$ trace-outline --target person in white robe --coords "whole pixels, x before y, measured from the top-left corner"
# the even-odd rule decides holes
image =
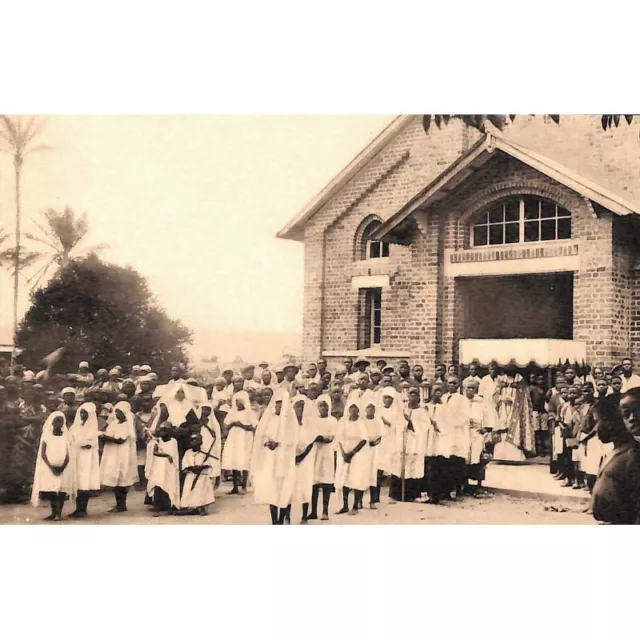
[[[72,439],[67,429],[65,415],[60,411],[53,411],[44,423],[37,456],[32,489],[31,502],[34,507],[39,507],[43,501],[49,501],[51,506],[51,514],[44,519],[48,521],[62,521],[62,512],[65,500],[75,498],[75,472],[74,449]]]
[[[95,404],[91,402],[85,402],[79,407],[69,432],[72,441],[75,461],[76,510],[69,517],[80,518],[86,516],[90,498],[98,495],[100,491],[100,468],[98,430],[98,421]]]
[[[99,436],[104,440],[104,446],[100,466],[101,486],[114,489],[116,505],[110,512],[127,512],[127,494],[138,478],[135,423],[130,404],[125,401],[120,401],[116,405],[104,432],[99,432]]]
[[[312,497],[315,464],[315,456],[312,455],[318,435],[317,426],[317,410],[315,402],[300,394],[294,397],[291,401],[296,419],[298,423],[298,441],[296,447],[296,475],[292,499],[292,503],[302,505],[302,513],[301,524],[307,524],[310,504]]]
[[[322,492],[322,511],[321,520],[329,520],[329,505],[331,494],[335,489],[334,485],[335,479],[335,439],[337,432],[338,420],[331,414],[332,408],[332,402],[329,394],[322,394],[316,399],[317,417],[317,433],[316,444],[312,453],[315,455],[314,462],[313,490],[312,494],[311,509],[308,519],[313,521],[319,517],[317,509],[320,492]]]
[[[342,490],[343,498],[343,506],[337,514],[343,514],[358,515],[358,506],[362,501],[362,494],[369,486],[369,464],[367,446],[367,429],[360,415],[358,402],[351,401],[346,404],[346,415],[339,421],[337,442],[338,446],[337,466],[335,482],[336,490]],[[349,494],[352,489],[355,495],[353,508],[349,510]]]
[[[494,395],[497,388],[498,382],[499,370],[496,362],[489,363],[488,371],[489,370],[488,374],[483,377],[480,382],[478,393],[486,402],[493,402]]]
[[[467,416],[469,433],[469,449],[466,457],[467,471],[467,477],[465,481],[465,489],[467,489],[469,479],[476,482],[476,487],[473,491],[474,495],[481,496],[480,492],[485,476],[485,470],[486,462],[483,455],[487,436],[499,425],[499,419],[492,405],[479,396],[479,383],[475,380],[467,378],[463,386],[463,393],[464,401],[461,406]]]
[[[446,429],[445,414],[445,406],[442,401],[442,397],[445,391],[445,384],[437,383],[432,386],[430,399],[425,408],[431,420],[431,428],[428,435],[425,453],[426,457],[425,476],[425,490],[428,495],[426,503],[437,505],[441,500],[449,497],[449,490],[447,482],[448,462],[450,452]]]
[[[420,406],[420,396],[419,391],[416,387],[412,387],[407,390],[408,405],[403,414],[403,420],[396,423],[396,427],[393,435],[393,446],[390,465],[391,477],[389,492],[389,499],[391,504],[402,500],[410,502],[420,499],[424,482],[426,445],[428,435],[427,431],[431,424],[428,414],[424,408]]]
[[[258,504],[269,504],[272,524],[284,524],[291,506],[296,476],[296,466],[295,461],[299,427],[291,402],[288,390],[282,387],[277,390],[261,419],[256,431],[251,462],[251,476],[254,489],[254,501]]]
[[[237,391],[232,398],[232,407],[225,418],[225,426],[228,430],[228,435],[222,455],[222,468],[232,472],[233,488],[228,495],[246,494],[248,475],[251,460],[254,436],[258,423],[255,413],[251,410],[249,397],[246,391]]]
[[[185,476],[180,501],[180,508],[193,515],[207,515],[209,505],[215,503],[215,496],[211,476],[213,472],[211,452],[203,447],[203,438],[196,434],[191,437],[191,447],[185,452],[182,462],[182,472]]]
[[[165,422],[156,429],[156,437],[147,488],[148,495],[153,498],[153,509],[159,517],[161,513],[180,509],[180,486],[179,453],[176,439],[172,437],[172,431],[169,424]]]
[[[378,463],[380,470],[387,475],[392,475],[392,455],[394,448],[396,431],[404,420],[403,409],[400,402],[399,395],[395,388],[391,386],[387,386],[382,388],[379,394],[379,401],[377,414],[383,425],[383,432],[382,441],[379,446],[378,455]]]
[[[370,508],[375,510],[380,502],[380,491],[382,480],[382,473],[380,467],[380,447],[384,433],[385,428],[380,417],[376,415],[376,406],[374,402],[375,398],[372,396],[365,406],[363,412],[364,416],[363,421],[365,425],[367,433],[367,446],[364,448],[367,452],[370,499]],[[363,508],[362,502],[358,508]]]

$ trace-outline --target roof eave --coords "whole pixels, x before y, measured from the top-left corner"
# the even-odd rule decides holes
[[[474,162],[483,162],[492,156],[494,151],[498,150],[518,160],[578,193],[615,214],[623,216],[640,212],[639,207],[592,183],[563,167],[556,166],[545,158],[493,134],[487,134],[461,156],[377,229],[373,237],[377,240],[394,241],[394,231],[413,213],[430,200],[434,199],[443,192],[448,193],[446,186],[452,182]],[[466,177],[458,181],[463,182]]]
[[[304,241],[304,226],[313,215],[344,187],[347,182],[374,158],[376,154],[380,151],[407,126],[414,116],[410,115],[400,115],[395,118],[341,171],[291,220],[276,234],[276,238],[298,241]]]

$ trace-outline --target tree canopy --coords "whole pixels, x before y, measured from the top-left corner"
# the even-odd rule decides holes
[[[461,120],[467,125],[476,129],[484,134],[487,121],[497,128],[501,131],[511,122],[516,119],[517,115],[509,115],[491,114],[487,115],[471,114],[463,115],[423,115],[423,128],[427,134],[431,126],[432,122],[439,128],[449,123],[451,119]],[[619,115],[607,114],[601,116],[601,126],[605,131],[614,127],[618,127],[623,120],[630,125],[634,119],[634,115]],[[560,123],[561,115],[548,115],[556,124]]]
[[[86,258],[72,260],[43,288],[36,290],[31,297],[32,304],[20,325],[17,334],[17,346],[24,351],[20,357],[20,361],[33,367],[47,354],[62,346],[66,348],[60,364],[63,371],[74,371],[81,360],[89,360],[93,367],[109,367],[117,365],[149,364],[160,377],[168,375],[171,365],[176,362],[187,362],[185,347],[192,342],[192,332],[179,321],[170,318],[156,303],[145,278],[130,267],[125,268],[101,261],[94,253]]]

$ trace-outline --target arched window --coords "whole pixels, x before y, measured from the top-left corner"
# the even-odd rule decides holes
[[[374,219],[369,222],[365,227],[362,234],[362,238],[360,246],[359,259],[363,260],[370,259],[386,258],[389,257],[389,243],[372,239],[372,236],[376,229],[380,227],[382,223],[380,220]]]
[[[528,196],[509,200],[492,206],[474,219],[471,229],[470,243],[472,247],[503,245],[531,242],[536,242],[571,239],[571,212],[548,200]]]

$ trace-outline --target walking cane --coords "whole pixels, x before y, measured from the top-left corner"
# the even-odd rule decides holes
[[[408,425],[405,425],[405,428],[403,430],[403,439],[402,456],[401,479],[401,502],[405,502],[405,476],[406,454],[406,449],[407,433]]]

